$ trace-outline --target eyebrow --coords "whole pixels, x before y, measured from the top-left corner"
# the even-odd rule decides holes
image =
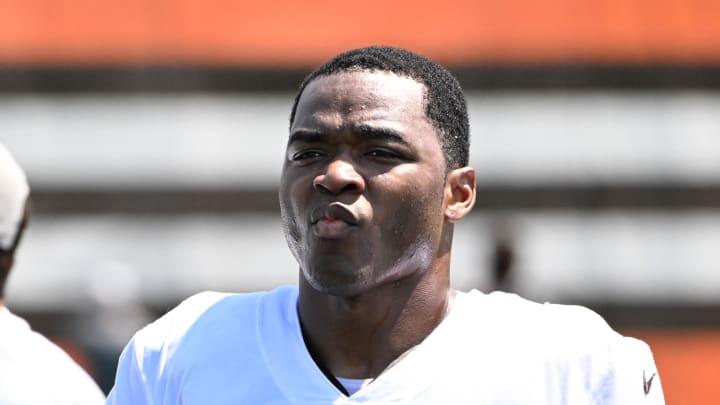
[[[296,142],[317,142],[325,138],[327,136],[322,132],[300,129],[292,132],[289,137],[288,144]]]
[[[360,125],[353,130],[365,137],[372,139],[393,141],[404,144],[404,145],[408,145],[408,142],[403,135],[399,132],[391,128],[385,127],[375,127],[367,125]]]
[[[394,141],[407,146],[409,143],[401,133],[391,128],[383,127],[375,127],[368,125],[360,125],[353,128],[352,132],[363,137],[368,139]],[[327,139],[328,135],[326,132],[302,129],[298,129],[291,133],[288,140],[288,144],[296,142],[305,142],[309,143],[314,142],[321,142]]]

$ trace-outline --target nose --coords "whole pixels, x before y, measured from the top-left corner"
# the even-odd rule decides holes
[[[327,167],[324,173],[317,176],[313,181],[313,187],[317,190],[326,193],[337,195],[347,192],[362,193],[365,188],[365,181],[361,174],[357,172],[351,162],[339,159],[334,159]]]

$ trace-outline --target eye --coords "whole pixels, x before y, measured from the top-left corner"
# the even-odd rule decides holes
[[[323,156],[322,152],[315,150],[307,150],[303,151],[300,151],[292,155],[292,160],[295,161],[300,161],[318,158]]]
[[[379,148],[375,148],[368,151],[366,155],[374,158],[385,159],[399,159],[401,158],[400,154],[391,150]]]

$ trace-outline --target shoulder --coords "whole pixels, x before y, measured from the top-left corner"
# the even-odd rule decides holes
[[[256,355],[251,347],[256,343],[258,321],[264,316],[261,312],[264,307],[293,307],[292,302],[297,296],[297,287],[281,287],[272,291],[238,294],[206,292],[195,295],[187,299],[157,320],[136,333],[120,355],[114,385],[108,397],[108,404],[132,403],[137,404],[152,403],[157,399],[177,395],[188,370],[197,370],[198,366],[211,368],[230,356],[240,364]]]
[[[594,311],[584,306],[543,303],[532,301],[513,294],[498,292],[483,294],[476,291],[467,294],[474,313],[478,315],[479,327],[486,333],[489,325],[503,340],[512,335],[517,342],[540,351],[549,356],[570,357],[583,357],[589,355],[598,357],[607,356],[613,345],[622,344],[622,336],[610,327],[604,318]]]
[[[23,403],[32,402],[45,403],[49,401],[60,404],[70,403],[87,404],[99,404],[104,402],[104,395],[92,378],[59,347],[40,334],[32,330],[25,321],[6,310],[1,316],[3,335],[0,339],[0,403]],[[38,385],[44,388],[38,391]],[[13,402],[19,398],[23,401]]]
[[[506,331],[525,332],[532,332],[534,337],[548,336],[573,339],[582,337],[599,338],[608,338],[615,333],[601,316],[589,308],[576,305],[566,305],[534,302],[514,294],[499,292],[487,294],[474,290],[468,293],[463,293],[464,306],[475,315],[475,319],[481,323],[481,327],[487,326],[486,322],[492,323]]]
[[[295,287],[281,287],[272,291],[236,294],[204,292],[188,298],[157,320],[136,333],[125,348],[120,356],[114,387],[110,395],[111,403],[141,403],[146,399],[164,395],[160,391],[170,389],[183,377],[183,373],[199,364],[212,363],[211,359],[221,359],[231,355],[241,361],[243,356],[253,356],[251,346],[256,342],[258,321],[262,318],[261,309],[268,306],[290,306],[290,302],[297,294]]]
[[[662,404],[662,391],[651,351],[647,344],[637,339],[623,336],[612,328],[600,315],[588,308],[576,305],[565,305],[533,302],[513,294],[497,292],[486,294],[475,291],[466,295],[479,321],[477,327],[487,334],[490,327],[498,347],[508,348],[524,360],[541,364],[546,376],[551,376],[551,380],[565,382],[559,385],[566,395],[590,396],[600,399],[602,404],[639,403]],[[653,379],[654,399],[644,393],[642,379]],[[572,380],[583,384],[569,384]]]
[[[272,291],[234,294],[215,292],[203,292],[190,297],[185,300],[161,317],[136,333],[131,342],[136,346],[141,346],[145,352],[154,348],[167,350],[172,348],[174,344],[186,339],[197,331],[206,332],[212,332],[211,325],[228,325],[228,323],[243,325],[245,329],[252,326],[257,317],[257,313],[262,302],[283,301],[292,289],[291,287],[282,287]]]
[[[137,345],[153,347],[162,345],[166,342],[184,335],[200,319],[215,308],[220,305],[223,300],[234,297],[234,295],[223,293],[207,291],[191,296],[153,322],[149,324],[137,332],[133,338],[133,342]]]

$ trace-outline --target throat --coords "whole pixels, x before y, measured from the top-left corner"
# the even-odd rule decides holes
[[[315,306],[309,314],[299,305],[301,330],[304,341],[309,353],[323,373],[337,386],[344,385],[336,381],[336,376],[352,380],[366,380],[375,378],[400,358],[423,341],[442,321],[449,311],[455,294],[447,289],[443,294],[432,295],[443,299],[435,301],[405,299],[401,301],[396,300],[380,307],[375,305],[357,307],[357,300],[347,308],[348,303],[326,302],[322,305]]]

